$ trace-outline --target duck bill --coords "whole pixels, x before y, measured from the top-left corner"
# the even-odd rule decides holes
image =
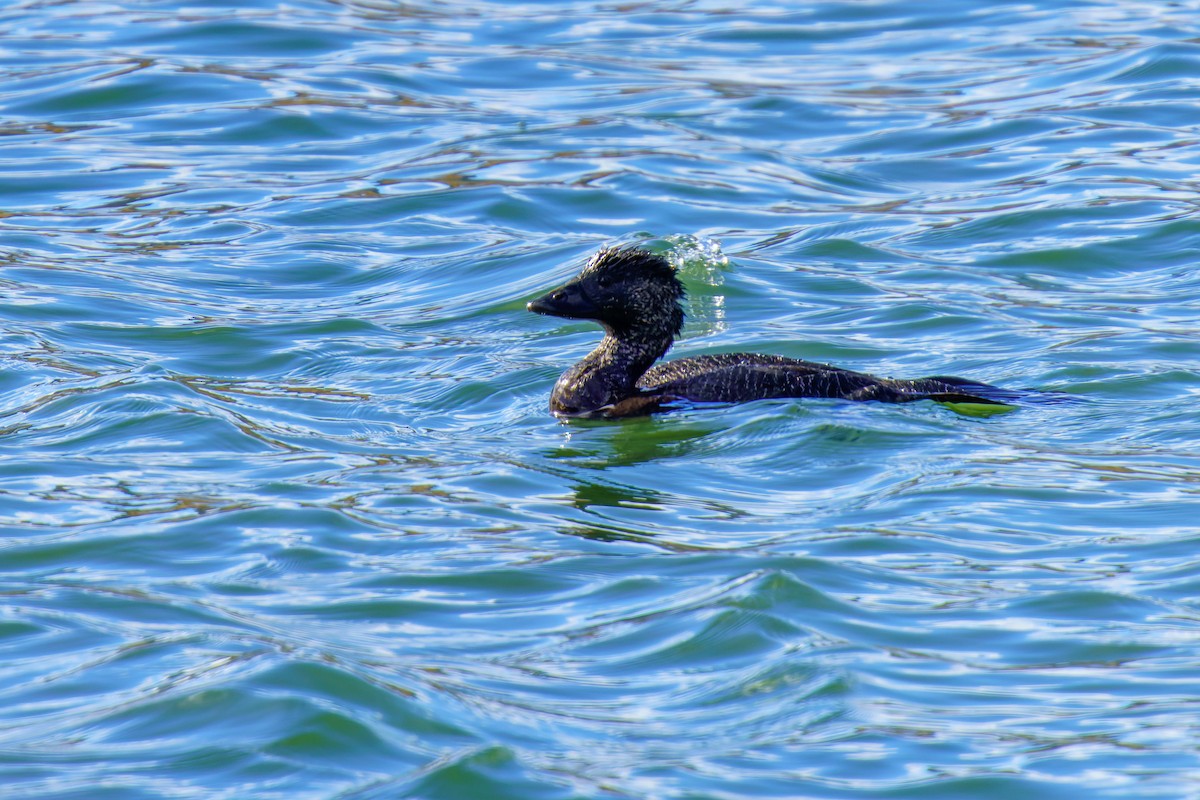
[[[575,319],[598,319],[599,310],[576,283],[569,283],[527,304],[527,310],[544,315]]]

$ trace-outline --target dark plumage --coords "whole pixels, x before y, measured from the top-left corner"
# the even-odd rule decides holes
[[[1013,395],[997,387],[953,377],[934,377],[912,380],[880,378],[827,365],[773,355],[738,353],[689,357],[653,364],[667,351],[682,328],[684,287],[666,259],[641,248],[602,248],[575,279],[528,304],[528,310],[551,316],[593,320],[604,326],[606,334],[598,347],[560,377],[551,394],[550,409],[555,415],[629,416],[663,411],[687,401],[732,403],[779,397],[816,397],[904,402],[922,399],[1003,405]]]

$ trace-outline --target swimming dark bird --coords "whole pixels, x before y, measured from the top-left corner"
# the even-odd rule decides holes
[[[574,279],[528,304],[527,309],[540,314],[599,322],[606,332],[598,347],[560,377],[551,393],[550,411],[559,416],[625,417],[664,411],[692,402],[737,403],[767,398],[812,397],[903,402],[928,399],[941,402],[1001,405],[1015,394],[996,387],[959,378],[942,376],[908,380],[881,378],[828,365],[773,355],[738,353],[694,356],[654,364],[665,354],[682,328],[684,287],[666,258],[637,247],[601,249]]]

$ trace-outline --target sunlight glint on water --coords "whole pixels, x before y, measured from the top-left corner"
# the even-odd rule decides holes
[[[0,12],[0,501],[4,601],[0,631],[0,795],[17,798],[835,798],[1175,798],[1195,795],[1197,675],[1197,316],[1200,288],[1199,3],[933,4],[869,2],[710,4],[308,2],[125,6],[76,1],[13,3]],[[673,353],[768,351],[890,376],[959,375],[1054,398],[981,419],[938,405],[768,401],[617,422],[556,420],[545,411],[553,380],[599,340],[598,327],[526,314],[524,304],[574,272],[600,245],[638,241],[669,254],[689,291],[687,323]]]

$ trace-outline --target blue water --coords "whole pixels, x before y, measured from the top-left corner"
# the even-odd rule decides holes
[[[1200,797],[1200,345],[1200,2],[758,2],[394,2],[390,0],[170,3],[15,0],[0,9],[0,790],[5,798],[635,799]],[[529,315],[523,305],[576,270],[599,245],[644,240],[671,253],[690,292],[687,327],[673,352],[768,351],[901,378],[946,373],[1062,397],[986,418],[935,404],[768,401],[614,422],[554,420],[545,408],[555,377],[599,340],[596,326]]]

